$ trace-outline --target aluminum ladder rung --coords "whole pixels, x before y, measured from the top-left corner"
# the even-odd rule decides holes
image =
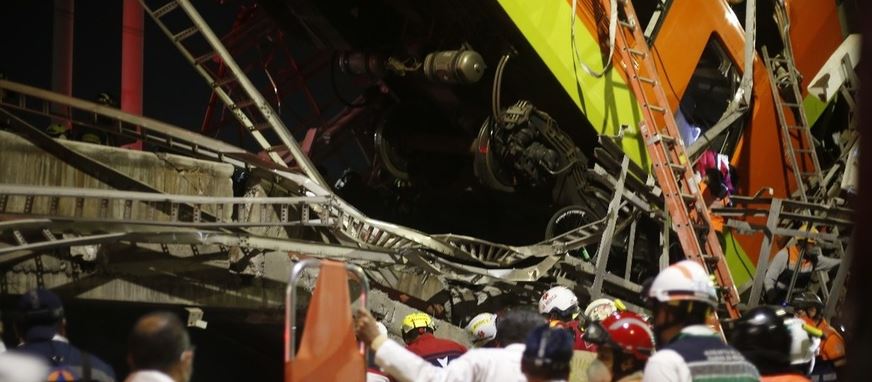
[[[644,106],[648,108],[648,109],[662,113],[665,113],[666,109],[663,107],[651,104],[647,104]]]
[[[618,24],[625,28],[631,29],[635,28],[636,24],[635,22],[631,21],[617,20]]]
[[[194,58],[193,60],[195,65],[196,65],[200,66],[209,61],[213,59],[216,55],[217,54],[213,51],[201,55]]]
[[[652,85],[656,85],[657,83],[655,80],[647,77],[637,76],[637,78],[641,81]]]
[[[157,18],[161,18],[162,17],[166,14],[177,8],[179,5],[177,1],[173,0],[168,3],[164,5],[152,12],[152,15]]]
[[[630,48],[626,50],[628,51],[628,52],[634,55],[644,59],[646,57],[646,53],[637,49]]]
[[[686,171],[686,166],[681,164],[670,163],[669,166],[672,171],[676,173],[682,173]]]
[[[681,197],[681,198],[685,200],[687,202],[693,202],[697,200],[696,196],[693,194],[680,193]]]
[[[214,88],[219,88],[231,83],[237,82],[239,80],[234,76],[228,76],[213,82],[209,85]]]
[[[186,29],[174,35],[173,35],[172,39],[177,42],[183,41],[184,40],[199,32],[199,29],[195,26]]]
[[[255,105],[257,103],[256,102],[250,99],[246,99],[239,101],[227,106],[229,109],[234,110],[240,109]]]
[[[722,258],[721,256],[717,256],[705,254],[700,256],[706,263],[711,264],[715,264],[719,262]]]

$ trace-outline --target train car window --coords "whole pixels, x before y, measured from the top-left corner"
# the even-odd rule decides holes
[[[737,66],[728,56],[720,40],[713,35],[709,40],[697,65],[686,90],[681,98],[679,110],[676,114],[676,120],[683,139],[686,145],[690,145],[702,134],[716,124],[724,113],[730,100],[734,97],[739,86],[741,76],[737,70]],[[709,147],[722,154],[730,155],[734,150],[745,121],[740,118],[725,132],[715,139]]]
[[[652,41],[661,23],[665,18],[666,11],[673,0],[646,0],[642,1],[635,1],[633,5],[638,19],[641,21],[645,36],[649,42]]]

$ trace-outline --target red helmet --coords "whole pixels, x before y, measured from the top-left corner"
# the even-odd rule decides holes
[[[653,333],[650,326],[643,317],[636,313],[628,311],[619,311],[613,313],[599,322],[592,322],[587,328],[584,335],[586,341],[603,346],[615,348],[640,360],[644,361],[648,359],[655,347]]]

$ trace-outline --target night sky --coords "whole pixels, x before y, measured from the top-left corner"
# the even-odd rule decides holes
[[[277,325],[238,325],[245,312],[211,313],[210,330],[192,330],[193,343],[198,346],[193,381],[240,380],[279,380],[282,369],[281,328]],[[146,15],[145,19],[144,88],[144,115],[192,130],[199,130],[210,94],[208,86]],[[73,96],[93,101],[100,92],[108,92],[119,102],[120,92],[122,1],[76,1],[75,8],[74,65]],[[48,0],[2,0],[0,4],[0,73],[10,80],[45,89],[51,89],[53,2]],[[128,374],[125,362],[126,337],[136,318],[156,308],[126,304],[67,301],[67,310],[70,323],[70,337],[73,342],[111,363],[121,380]],[[217,31],[228,30],[236,9],[230,6],[219,7],[215,1],[198,1],[198,8]],[[2,298],[2,305],[6,327],[10,328],[14,299]],[[15,344],[9,329],[5,337],[7,345]]]
[[[183,58],[147,15],[145,19],[144,86],[144,115],[159,120],[194,130],[200,129],[210,92],[205,82]],[[76,1],[75,7],[74,63],[73,96],[93,101],[100,92],[108,92],[119,102],[120,97],[122,1]],[[0,58],[0,71],[7,79],[46,89],[51,88],[53,1],[5,0],[0,3]],[[197,2],[198,7],[216,31],[227,30],[233,19],[235,8],[230,6],[219,7],[214,1]]]

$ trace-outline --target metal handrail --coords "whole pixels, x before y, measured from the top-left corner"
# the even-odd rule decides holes
[[[302,275],[303,271],[307,268],[321,265],[321,260],[311,259],[304,259],[296,263],[292,269],[286,289],[285,310],[285,355],[284,359],[286,363],[295,359],[296,327],[296,302],[297,298],[296,291],[296,287]],[[360,304],[363,308],[367,308],[367,296],[369,292],[369,282],[363,270],[360,266],[346,263],[346,270],[354,274],[362,286],[361,293],[359,298]],[[367,355],[367,350],[364,343],[360,340],[360,350],[366,360]]]

